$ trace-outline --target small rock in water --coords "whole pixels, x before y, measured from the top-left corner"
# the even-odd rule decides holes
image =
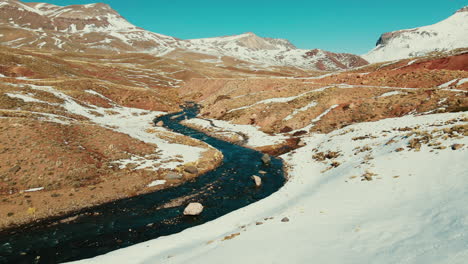
[[[156,123],[156,126],[160,127],[164,126],[164,122],[162,121],[160,121]]]
[[[452,150],[457,150],[463,147],[465,145],[463,144],[455,144],[451,146]]]
[[[253,181],[254,180],[256,187],[260,187],[262,184],[262,179],[258,176],[254,176],[256,175],[252,176]]]
[[[194,216],[199,215],[202,213],[203,209],[204,208],[202,204],[198,203],[190,203],[184,210],[183,214],[186,215]]]
[[[197,174],[198,172],[198,171],[197,167],[193,166],[188,166],[184,168],[184,171],[189,173],[192,174]]]
[[[260,170],[259,173],[263,175],[267,174],[267,172],[262,170]]]
[[[266,165],[270,165],[271,163],[271,158],[268,154],[264,154],[261,159],[264,164]]]
[[[165,179],[170,180],[176,180],[181,179],[184,177],[181,174],[173,172],[169,172],[165,177]]]
[[[289,218],[288,217],[284,217],[281,221],[282,222],[289,222]]]

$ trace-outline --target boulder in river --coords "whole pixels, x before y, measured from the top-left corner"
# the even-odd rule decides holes
[[[164,122],[162,121],[160,121],[156,123],[156,126],[161,127],[165,126],[164,125]]]
[[[190,203],[184,210],[183,214],[186,215],[194,216],[199,215],[202,213],[203,209],[204,208],[202,204],[198,203]]]
[[[266,165],[270,165],[271,163],[271,158],[268,154],[264,154],[261,159],[264,164]]]
[[[254,180],[256,187],[260,187],[262,184],[262,179],[258,176],[254,176],[256,175],[252,176],[253,181]]]
[[[198,168],[194,166],[186,166],[185,168],[184,166],[184,171],[189,173],[192,174],[198,174]]]
[[[183,175],[180,174],[175,172],[169,172],[165,177],[166,180],[178,180],[183,178]]]

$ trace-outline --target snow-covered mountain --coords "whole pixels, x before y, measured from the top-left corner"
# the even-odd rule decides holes
[[[346,69],[361,66],[368,64],[365,60],[356,55],[343,53],[333,53],[317,49],[311,50],[299,49],[287,40],[283,39],[262,38],[250,32],[239,35],[200,39],[189,40],[182,42],[184,48],[198,52],[216,56],[229,56],[254,63],[266,65],[287,66],[293,66],[307,69],[330,70],[335,70]]]
[[[377,62],[394,60],[411,57],[421,56],[434,51],[445,51],[460,48],[468,47],[468,5],[448,18],[438,23],[432,25],[416,28],[396,31],[383,34],[378,41],[376,47],[368,53],[361,56],[370,62]]]
[[[159,54],[172,49],[172,47],[178,40],[172,37],[156,34],[137,27],[130,23],[109,6],[101,3],[95,4],[67,6],[63,7],[44,3],[25,3],[15,0],[3,0],[0,4],[0,42],[4,45],[17,48],[35,48],[56,50],[89,52],[96,51],[144,51]]]
[[[366,65],[366,61],[357,55],[334,53],[318,50],[308,50],[298,49],[287,40],[281,39],[263,38],[251,33],[233,36],[188,40],[183,40],[151,32],[135,26],[129,22],[109,6],[105,4],[72,5],[63,7],[44,3],[26,3],[16,0],[3,0],[0,4],[0,43],[10,47],[69,51],[76,52],[100,53],[117,52],[143,52],[162,56],[173,51],[186,51],[205,54],[218,57],[227,56],[263,66],[289,66],[317,70],[337,70]]]

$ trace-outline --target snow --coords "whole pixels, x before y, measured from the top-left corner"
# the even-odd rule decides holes
[[[465,79],[461,79],[457,84],[459,86],[463,84],[468,82],[468,78],[463,78]]]
[[[44,187],[37,187],[39,188],[34,188],[26,190],[23,191],[25,192],[35,192],[44,190]]]
[[[261,104],[282,103],[287,103],[299,98],[300,98],[311,93],[319,92],[327,89],[332,87],[334,86],[327,86],[325,87],[321,87],[321,88],[310,91],[308,91],[298,95],[287,97],[281,97],[265,99],[257,102],[253,104],[232,109],[226,112],[228,113],[236,111],[245,109]]]
[[[317,106],[317,102],[313,101],[311,102],[305,106],[301,108],[297,109],[294,110],[291,114],[287,116],[284,120],[286,120],[286,121],[291,119],[298,114],[316,106]]]
[[[468,12],[458,12],[448,18],[436,24],[413,29],[397,31],[397,36],[391,38],[388,43],[379,45],[368,53],[361,57],[372,63],[385,61],[396,60],[412,57],[422,56],[434,51],[444,51],[468,47],[468,16]]]
[[[267,198],[210,222],[173,235],[162,237],[103,255],[79,263],[204,263],[344,263],[395,263],[460,264],[465,263],[468,256],[468,210],[466,203],[468,192],[467,168],[468,148],[434,150],[424,145],[419,152],[408,150],[396,152],[396,148],[407,145],[410,138],[405,137],[408,132],[398,131],[397,128],[410,127],[431,131],[449,126],[444,122],[457,118],[456,124],[468,124],[459,120],[468,117],[466,113],[415,116],[410,116],[352,125],[326,135],[314,134],[304,140],[308,145],[282,157],[290,166],[290,179],[282,189]],[[338,167],[329,169],[330,161],[323,163],[311,158],[314,148],[324,151],[340,151],[341,156],[335,159],[342,164]],[[468,144],[468,137],[440,140],[445,147],[455,143]],[[368,171],[376,173],[373,181],[361,181],[359,176]],[[356,154],[354,149],[369,146],[370,150]],[[352,140],[362,135],[375,135],[365,140]],[[222,240],[226,236],[238,233],[238,237],[228,240]],[[282,217],[287,217],[291,220],[286,223],[281,222]],[[387,143],[393,138],[395,143]],[[263,220],[272,216],[273,220]],[[264,224],[256,225],[260,220]]]
[[[379,97],[379,98],[383,97],[387,97],[396,95],[401,94],[406,94],[401,92],[401,91],[391,91],[393,92],[388,92],[383,94],[377,97]]]
[[[453,79],[455,80],[452,80],[446,83],[439,85],[438,88],[447,88],[458,81],[458,79]]]
[[[23,100],[25,102],[43,103],[49,104],[49,103],[35,98],[30,94],[22,94],[10,93],[6,93],[4,94],[11,98],[15,98]]]
[[[283,136],[279,135],[270,135],[263,132],[257,127],[249,125],[243,125],[233,124],[226,121],[211,119],[206,119],[195,118],[183,121],[184,124],[192,124],[203,128],[212,130],[216,134],[223,134],[227,132],[232,133],[240,133],[246,135],[248,138],[246,145],[252,147],[259,147],[279,144],[283,142],[287,138]],[[215,126],[210,125],[212,121]]]
[[[164,185],[166,182],[166,180],[156,180],[147,185],[147,187],[154,187],[160,185]]]

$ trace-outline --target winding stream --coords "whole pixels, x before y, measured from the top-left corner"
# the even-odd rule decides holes
[[[272,158],[271,166],[264,166],[260,160],[262,153],[217,139],[180,124],[183,119],[196,117],[198,110],[197,105],[191,105],[184,108],[183,112],[162,116],[154,121],[163,121],[166,127],[174,131],[203,141],[220,150],[224,156],[223,164],[216,169],[179,186],[117,201],[88,209],[56,219],[50,219],[37,224],[0,232],[0,263],[56,263],[77,260],[92,257],[162,236],[170,235],[217,218],[268,196],[279,189],[284,183],[283,165],[280,159]],[[202,203],[205,207],[203,213],[195,218],[182,215],[185,205],[192,201]],[[180,197],[190,197],[182,206],[160,209],[160,206]],[[261,176],[263,181],[261,188],[255,188],[251,175]],[[74,216],[80,216],[71,222],[63,223],[59,221]],[[263,177],[259,173],[259,169],[267,172]]]

